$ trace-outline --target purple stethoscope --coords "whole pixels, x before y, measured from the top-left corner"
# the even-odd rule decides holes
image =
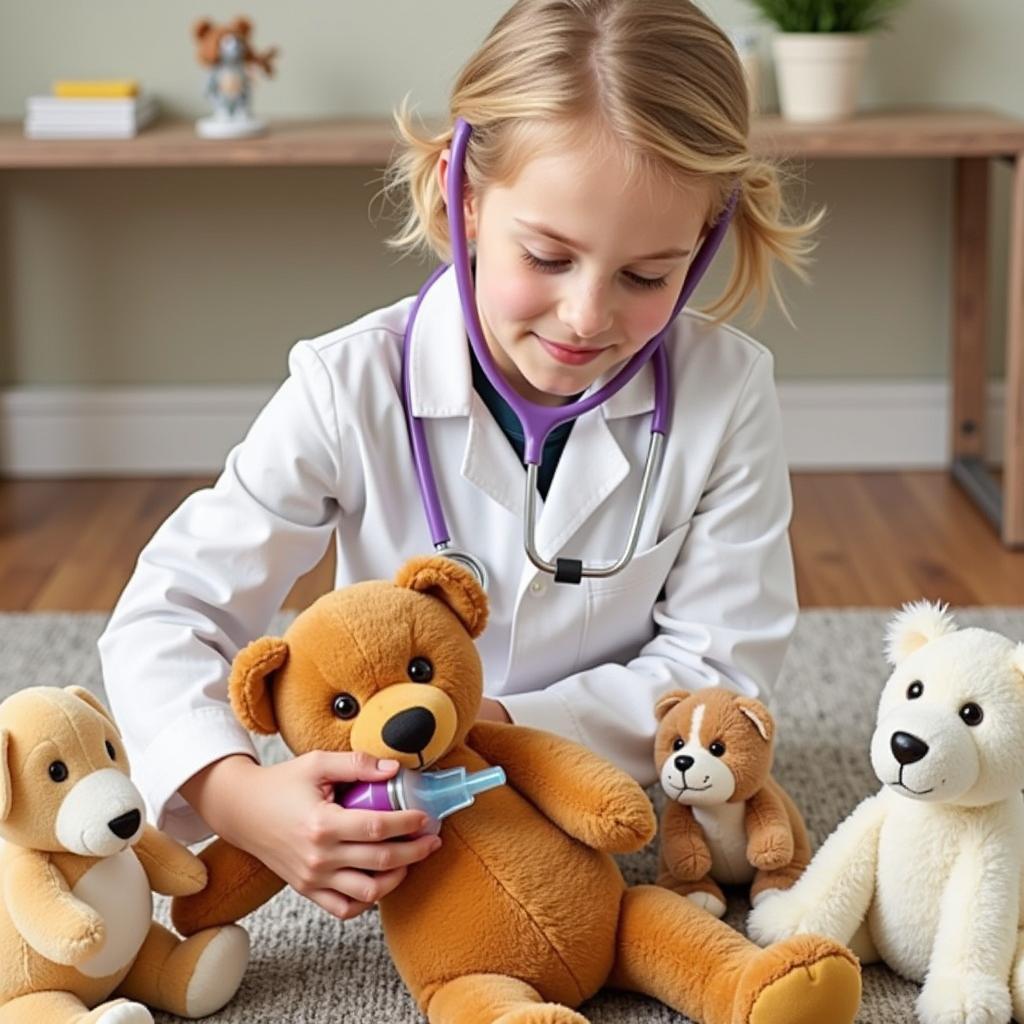
[[[526,471],[524,510],[524,547],[529,560],[539,569],[554,576],[555,582],[578,584],[583,577],[609,577],[621,571],[633,557],[652,487],[661,465],[665,435],[668,428],[670,400],[668,362],[663,343],[672,324],[692,294],[724,238],[735,209],[738,192],[734,191],[721,215],[704,240],[688,270],[678,299],[666,325],[631,357],[615,377],[592,394],[569,404],[551,407],[536,404],[517,394],[499,370],[485,340],[477,312],[463,208],[465,155],[472,127],[462,117],[455,121],[447,186],[447,207],[453,262],[468,339],[487,378],[516,414],[525,433],[524,460]],[[537,475],[544,443],[552,429],[591,410],[621,390],[652,357],[655,379],[655,406],[651,423],[651,435],[636,509],[623,553],[611,566],[587,566],[579,559],[558,557],[552,565],[540,556],[535,544]],[[427,290],[448,267],[442,265],[428,278],[416,298],[405,329],[402,368],[403,399],[421,497],[435,550],[468,569],[486,591],[489,578],[482,562],[468,551],[452,546],[438,492],[423,424],[412,412],[409,384],[409,351],[415,320]]]

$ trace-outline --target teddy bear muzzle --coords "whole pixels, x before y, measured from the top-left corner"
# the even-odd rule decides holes
[[[144,818],[144,804],[140,793],[128,777],[116,769],[101,769],[84,777],[71,788],[62,801],[55,822],[56,838],[67,851],[85,856],[107,857],[122,851],[141,835]]]
[[[405,767],[422,768],[429,766],[449,749],[458,729],[458,712],[451,698],[439,688],[415,683],[391,685],[379,691],[362,706],[352,726],[351,739],[352,749],[379,757],[395,758]]]

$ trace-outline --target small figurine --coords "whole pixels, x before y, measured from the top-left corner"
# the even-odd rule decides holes
[[[197,134],[205,138],[237,138],[263,134],[267,123],[252,116],[250,109],[250,77],[247,65],[255,64],[270,78],[273,74],[272,62],[279,50],[274,46],[261,55],[252,49],[248,40],[253,27],[249,20],[239,17],[231,24],[218,26],[208,19],[198,21],[192,30],[198,45],[197,55],[199,62],[210,69],[204,93],[213,102],[214,114],[196,121]]]

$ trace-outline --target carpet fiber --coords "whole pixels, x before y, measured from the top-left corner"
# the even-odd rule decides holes
[[[888,614],[875,611],[810,611],[803,614],[771,706],[781,726],[775,772],[804,812],[815,848],[863,797],[878,789],[867,756],[878,692],[888,672],[880,651]],[[346,923],[340,923],[289,890],[246,920],[253,943],[252,961],[238,997],[227,1009],[207,1020],[232,1024],[413,1024],[422,1020],[391,965],[374,911]],[[102,695],[95,644],[106,617],[98,614],[0,614],[0,649],[5,651],[0,676],[0,698],[25,685],[84,685]],[[864,1001],[858,1021],[873,1024],[904,1024],[912,1019],[917,988],[878,966],[865,969]],[[581,1010],[595,1024],[629,1021],[638,1024],[677,1024],[685,1019],[648,999],[608,992],[587,1003]],[[984,626],[1024,640],[1024,609],[971,609],[956,613],[961,624]],[[656,859],[653,848],[619,860],[630,883],[653,881]],[[741,928],[746,904],[738,897],[730,903],[729,922]],[[269,759],[283,757],[283,750],[273,742],[264,748]],[[158,912],[166,921],[166,901],[161,901]],[[161,1024],[178,1019],[158,1014]]]

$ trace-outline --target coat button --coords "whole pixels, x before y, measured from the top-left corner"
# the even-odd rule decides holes
[[[535,595],[541,595],[545,592],[546,588],[545,584],[541,580],[537,579],[531,583],[530,588]]]

